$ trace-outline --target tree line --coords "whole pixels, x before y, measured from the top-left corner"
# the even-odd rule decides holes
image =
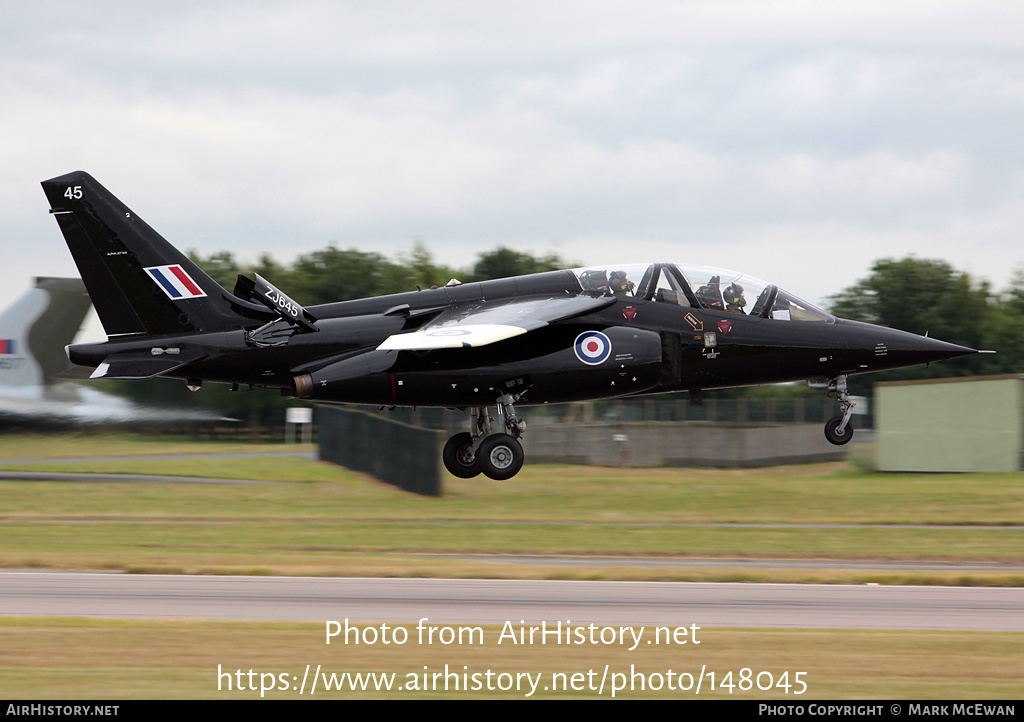
[[[378,253],[349,249],[343,250],[333,246],[301,255],[289,266],[280,264],[268,255],[262,255],[255,265],[241,265],[230,252],[222,252],[203,258],[192,252],[189,256],[210,276],[228,290],[233,288],[238,274],[257,273],[283,290],[300,304],[313,305],[409,291],[443,285],[453,278],[465,283],[561,269],[575,265],[552,253],[540,257],[502,247],[481,254],[470,268],[460,269],[436,263],[428,249],[421,243],[417,243],[409,255],[393,261]]]
[[[852,378],[854,393],[869,394],[871,384],[884,381],[1017,373],[1024,370],[1024,272],[1017,270],[1006,289],[995,292],[987,281],[976,279],[943,261],[907,257],[900,259],[884,259],[874,262],[869,276],[829,298],[829,310],[837,316],[899,329],[980,350],[995,350],[997,354],[979,354],[952,359],[927,366],[915,366]]]

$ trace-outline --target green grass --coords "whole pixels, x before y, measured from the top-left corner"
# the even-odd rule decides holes
[[[80,437],[0,436],[0,459],[45,459],[21,468],[261,479],[270,483],[239,485],[0,481],[0,568],[115,569],[130,572],[664,580],[1023,585],[1024,574],[995,571],[901,571],[870,568],[874,560],[1024,562],[1024,474],[886,475],[864,473],[851,464],[824,464],[763,470],[623,469],[529,465],[513,482],[447,479],[444,498],[421,498],[330,465],[298,459],[190,459],[55,463],[56,458],[184,453],[242,453],[280,449],[237,444],[213,444],[93,435]],[[740,670],[805,673],[807,692],[702,690],[701,697],[768,698],[789,701],[832,699],[1018,699],[1023,695],[1024,633],[704,628],[701,646],[637,648],[486,645],[480,647],[324,645],[322,624],[0,617],[0,689],[24,699],[256,699],[260,692],[219,689],[217,670],[302,675],[307,664],[332,672],[393,672],[401,676],[444,670],[545,673],[628,672],[658,673],[707,670],[739,680]],[[834,568],[804,569],[685,566],[691,557],[834,559]],[[623,565],[503,564],[489,556],[508,552],[620,556]],[[331,693],[331,697],[522,697],[521,692]],[[647,689],[619,696],[689,698],[686,692]],[[635,555],[662,557],[673,566],[628,566]],[[539,697],[595,697],[593,690],[540,692]],[[841,567],[848,560],[865,560],[866,570]],[[268,698],[295,698],[292,690],[267,693]],[[498,627],[487,627],[488,640],[495,640]],[[775,527],[728,526],[754,522]]]
[[[178,505],[186,505],[189,513],[218,518],[279,518],[299,513],[313,518],[468,519],[483,520],[714,523],[1024,525],[1024,474],[871,474],[854,472],[844,463],[746,470],[638,469],[535,465],[526,467],[514,480],[499,483],[483,478],[464,480],[447,477],[444,498],[425,498],[408,494],[330,464],[298,458],[192,459],[157,461],[136,460],[0,464],[0,470],[12,470],[166,475],[290,482],[322,482],[322,488],[249,488],[233,492],[238,503],[219,505],[217,501],[233,494],[224,487],[173,486],[173,493],[131,490],[119,485],[81,483],[73,498],[61,499],[60,508],[73,513],[99,516],[173,514]],[[3,491],[4,515],[35,514],[40,496],[58,493],[64,482],[35,487],[25,482],[13,482]]]
[[[567,466],[528,466],[512,481],[446,479],[443,498],[419,497],[329,464],[297,458],[131,460],[18,463],[19,469],[164,474],[218,478],[246,478],[278,483],[238,485],[0,481],[0,566],[19,568],[70,568],[211,573],[327,574],[646,579],[691,579],[1017,585],[1024,583],[1024,573],[998,571],[910,571],[842,569],[842,560],[961,561],[1024,564],[1024,474],[869,474],[842,463],[745,470],[659,469],[615,469]],[[23,449],[48,458],[181,453],[247,453],[268,448],[239,444],[157,443],[149,439],[93,437],[5,437],[0,440],[0,458],[21,458],[14,451]],[[643,569],[626,564],[629,556],[779,558],[837,560],[833,569],[688,568],[677,563]],[[497,553],[622,556],[622,566],[513,565],[487,559]],[[479,554],[472,559],[423,555]]]
[[[153,455],[172,453],[247,453],[253,451],[254,445],[242,442],[214,442],[188,439],[180,437],[156,436],[118,432],[88,431],[53,434],[9,434],[0,436],[0,459],[14,459],[33,458],[40,459],[97,456]],[[299,447],[282,444],[265,444],[258,447],[260,451],[288,451],[298,448],[307,449],[311,447]]]
[[[216,479],[239,479],[259,481],[300,482],[332,481],[341,478],[336,467],[300,458],[282,457],[270,457],[253,459],[217,458],[196,458],[149,460],[145,459],[97,461],[11,463],[0,462],[0,471],[62,472],[91,473],[109,475],[150,475],[211,478]]]

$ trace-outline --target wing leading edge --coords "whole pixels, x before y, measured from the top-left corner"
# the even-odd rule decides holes
[[[614,296],[553,296],[509,299],[460,305],[446,310],[420,329],[390,336],[378,346],[378,350],[430,350],[448,348],[462,348],[488,345],[538,329],[557,321],[600,310],[614,304],[616,300]]]

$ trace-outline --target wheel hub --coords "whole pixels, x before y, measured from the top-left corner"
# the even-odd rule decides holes
[[[509,467],[513,460],[514,456],[511,449],[506,446],[497,446],[490,452],[490,461],[493,466],[498,469],[504,469]]]

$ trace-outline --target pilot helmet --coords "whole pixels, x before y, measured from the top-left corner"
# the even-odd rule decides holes
[[[746,306],[746,301],[743,295],[744,290],[743,287],[736,283],[732,283],[725,289],[723,294],[727,310],[741,310]]]
[[[620,269],[609,273],[609,285],[613,293],[624,294],[632,290],[634,284],[628,280],[626,273]]]

